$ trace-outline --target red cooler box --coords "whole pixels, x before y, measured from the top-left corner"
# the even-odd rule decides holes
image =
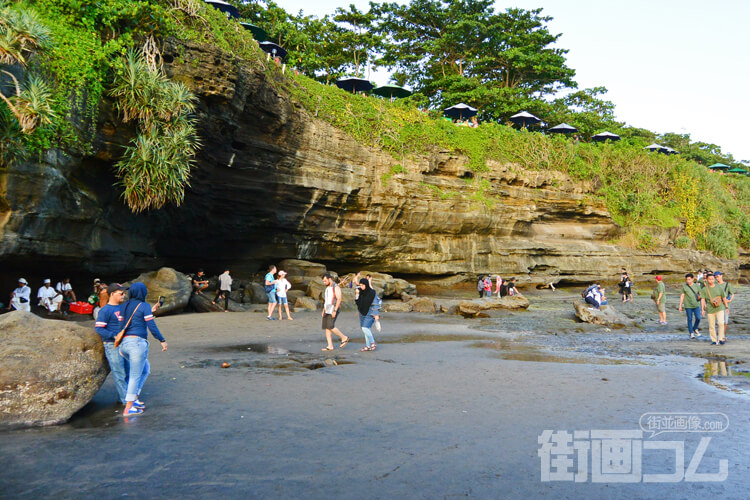
[[[93,313],[93,309],[94,309],[93,305],[92,305],[87,302],[82,302],[74,302],[70,304],[70,311],[75,313],[88,315]]]

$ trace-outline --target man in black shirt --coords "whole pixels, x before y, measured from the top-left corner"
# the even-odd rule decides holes
[[[202,294],[202,291],[206,289],[209,285],[209,282],[202,269],[199,269],[197,273],[193,278],[193,287],[194,293]]]

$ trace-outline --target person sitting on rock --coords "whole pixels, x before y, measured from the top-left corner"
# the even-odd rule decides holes
[[[59,302],[54,300],[59,294],[51,285],[51,279],[45,279],[42,287],[39,288],[37,295],[39,301],[38,305],[47,310],[47,314],[50,315],[58,309]]]
[[[56,284],[56,290],[63,295],[62,296],[63,300],[67,303],[72,303],[77,301],[75,293],[70,282],[70,278],[66,278]]]
[[[198,294],[202,294],[202,291],[206,289],[209,285],[209,281],[205,275],[203,269],[199,269],[195,276],[194,276],[192,280],[194,293]]]
[[[597,283],[587,289],[586,294],[584,298],[585,302],[599,309],[602,302],[603,296],[601,293],[601,289]]]
[[[10,304],[7,309],[23,310],[30,313],[30,298],[31,290],[28,286],[28,282],[23,278],[18,279],[18,287],[10,294]]]

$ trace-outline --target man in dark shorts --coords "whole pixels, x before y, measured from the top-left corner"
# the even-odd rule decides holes
[[[326,287],[324,294],[324,307],[322,313],[322,328],[325,332],[327,346],[321,351],[333,351],[334,349],[332,342],[332,333],[337,335],[341,339],[340,348],[346,347],[349,339],[334,326],[342,303],[342,295],[340,287],[337,285],[330,274],[327,273],[322,276],[322,280]]]

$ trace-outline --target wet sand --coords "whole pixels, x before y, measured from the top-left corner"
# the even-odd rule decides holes
[[[149,356],[153,370],[142,395],[148,406],[146,414],[126,420],[119,416],[111,377],[89,406],[63,426],[0,432],[0,496],[6,498],[63,497],[205,498],[209,496],[290,498],[449,498],[454,497],[657,498],[720,495],[726,498],[746,498],[750,479],[750,399],[741,372],[750,371],[750,343],[746,327],[747,309],[742,305],[750,296],[743,290],[736,301],[737,326],[722,350],[708,345],[706,327],[702,341],[688,341],[682,313],[670,310],[666,328],[651,320],[641,327],[612,331],[574,321],[572,314],[573,293],[540,291],[531,295],[532,306],[528,312],[503,312],[490,319],[470,320],[443,315],[385,314],[376,352],[361,354],[362,338],[354,312],[345,312],[338,326],[353,339],[345,349],[325,354],[319,313],[297,313],[294,321],[267,321],[263,313],[189,314],[157,319],[171,347],[163,354],[155,341]],[[541,482],[537,438],[545,430],[637,430],[640,416],[647,412],[724,412],[729,418],[729,428],[720,434],[661,434],[657,439],[685,441],[686,465],[703,435],[713,438],[698,472],[716,472],[719,459],[729,459],[728,480],[716,483],[599,484],[564,482]],[[669,454],[653,452],[644,458],[644,473],[668,473]],[[646,297],[616,308],[631,316],[655,315]],[[704,377],[715,369],[718,377]]]

